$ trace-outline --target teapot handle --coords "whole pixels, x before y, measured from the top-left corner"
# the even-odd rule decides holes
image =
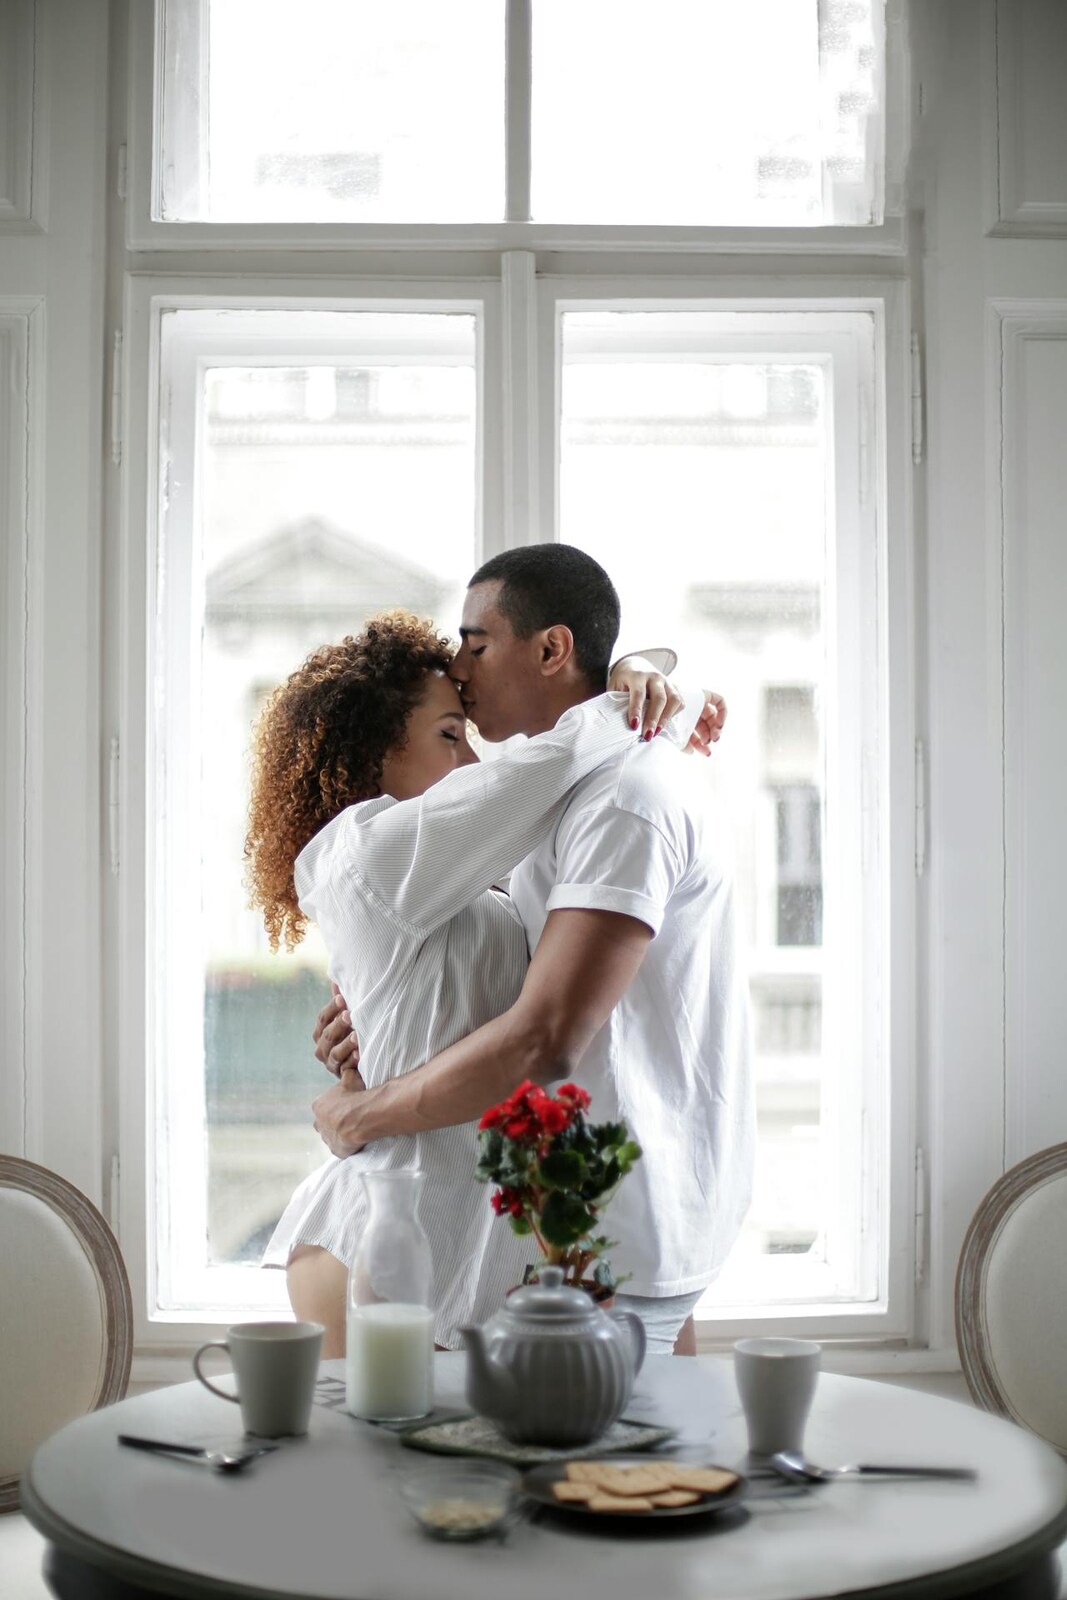
[[[617,1322],[625,1324],[629,1328],[634,1359],[634,1369],[635,1375],[641,1368],[645,1357],[647,1340],[645,1327],[639,1316],[629,1311],[614,1310],[608,1314]]]

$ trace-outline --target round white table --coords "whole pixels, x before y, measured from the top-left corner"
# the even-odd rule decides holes
[[[1054,1549],[1067,1532],[1067,1464],[1035,1436],[966,1405],[861,1379],[822,1376],[805,1442],[812,1459],[826,1463],[866,1460],[974,1465],[980,1471],[977,1483],[850,1481],[749,1503],[747,1516],[681,1521],[625,1536],[550,1514],[516,1524],[504,1542],[446,1545],[423,1536],[395,1490],[402,1473],[433,1458],[406,1448],[389,1432],[316,1405],[308,1438],[289,1441],[241,1475],[227,1476],[118,1446],[120,1431],[196,1442],[235,1437],[236,1409],[194,1383],[137,1396],[64,1427],[37,1451],[21,1488],[25,1513],[52,1544],[45,1570],[62,1600],[124,1600],[133,1595],[282,1600],[538,1600],[554,1595],[592,1600],[798,1600],[862,1594],[888,1600],[973,1594],[1003,1585],[1003,1596],[1053,1600],[1056,1576]],[[707,1444],[709,1459],[745,1470],[745,1430],[728,1359],[650,1359],[626,1414],[675,1426],[682,1444]],[[436,1357],[436,1398],[440,1405],[463,1405],[463,1356]],[[343,1364],[324,1363],[324,1372],[336,1376]]]

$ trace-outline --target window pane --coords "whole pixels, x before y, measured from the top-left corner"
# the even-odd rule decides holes
[[[758,354],[759,334],[775,349],[767,317],[720,317],[693,312],[571,312],[563,316],[560,538],[585,548],[608,568],[619,588],[627,640],[672,643],[680,651],[680,675],[724,691],[730,709],[725,736],[702,771],[733,827],[741,931],[750,976],[758,1121],[757,1189],[745,1229],[713,1294],[732,1303],[858,1297],[864,1293],[857,1264],[863,1178],[846,1147],[859,1148],[860,1094],[839,1095],[836,1068],[847,1060],[856,1085],[864,1047],[861,1027],[843,1019],[854,984],[843,947],[862,943],[863,916],[847,821],[852,799],[832,781],[831,738],[842,745],[837,764],[856,770],[858,741],[848,750],[839,732],[837,675],[859,676],[859,663],[843,659],[835,640],[839,507],[834,505],[832,365],[813,332],[809,357]],[[833,905],[835,940],[824,945],[824,899],[843,874],[827,877],[823,862],[832,854],[849,864],[848,887]],[[744,353],[745,324],[758,349]]]
[[[169,221],[254,222],[466,221],[503,217],[504,126],[503,5],[500,0],[465,0],[461,6],[444,6],[437,0],[305,0],[295,9],[289,0],[163,0],[164,90],[160,219]]]
[[[250,729],[267,694],[317,646],[356,630],[375,611],[401,605],[450,623],[475,557],[476,323],[470,314],[176,312],[163,317],[164,384],[173,394],[162,445],[169,473],[162,548],[163,595],[162,690],[157,734],[164,768],[156,817],[163,878],[157,903],[167,909],[157,948],[163,998],[160,1089],[160,1303],[173,1307],[242,1305],[271,1290],[284,1299],[282,1274],[234,1273],[233,1267],[253,1268],[292,1189],[326,1154],[310,1123],[310,1101],[328,1081],[311,1054],[310,1029],[327,993],[324,950],[314,927],[292,954],[274,954],[241,886]]]
[[[538,0],[533,9],[532,211],[536,221],[744,226],[810,226],[882,222],[884,0],[636,0]]]

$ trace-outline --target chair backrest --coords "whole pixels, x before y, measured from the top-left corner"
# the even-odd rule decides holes
[[[955,1297],[956,1332],[963,1372],[975,1402],[985,1409],[1017,1421],[1067,1454],[1067,1142],[1039,1152],[1006,1172],[982,1200],[964,1240],[957,1273]]]
[[[18,1480],[35,1449],[49,1435],[78,1416],[123,1397],[128,1384],[132,1355],[132,1302],[128,1278],[116,1239],[96,1207],[73,1185],[47,1169],[19,1158],[0,1155],[0,1513],[18,1504]]]

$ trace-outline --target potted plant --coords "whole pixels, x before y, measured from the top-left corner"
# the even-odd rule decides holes
[[[590,1124],[586,1118],[591,1096],[576,1084],[566,1083],[553,1095],[527,1080],[508,1099],[486,1111],[479,1124],[478,1180],[498,1185],[490,1200],[496,1215],[507,1218],[515,1234],[532,1236],[540,1250],[543,1264],[562,1267],[565,1283],[590,1293],[600,1303],[614,1296],[618,1283],[605,1253],[615,1243],[598,1231],[601,1212],[642,1152],[630,1135],[624,1123]],[[536,1281],[537,1264],[530,1265],[524,1281]]]

